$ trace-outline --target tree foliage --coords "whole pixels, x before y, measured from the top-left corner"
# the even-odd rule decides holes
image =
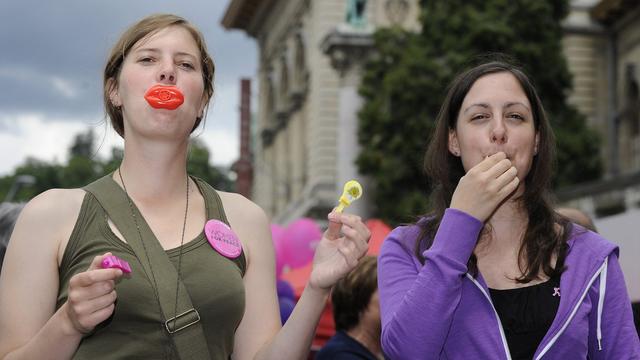
[[[447,86],[460,71],[480,61],[493,58],[496,53],[507,54],[510,61],[520,65],[530,77],[536,87],[547,111],[558,141],[558,169],[554,184],[562,186],[598,178],[601,170],[597,134],[586,126],[585,118],[567,103],[567,94],[571,88],[571,77],[562,50],[562,30],[560,22],[568,13],[568,0],[435,0],[422,2],[421,33],[414,33],[395,28],[377,30],[375,36],[375,55],[367,64],[360,90],[365,103],[359,114],[359,142],[363,148],[356,162],[360,172],[371,177],[375,185],[374,196],[378,216],[391,222],[406,221],[429,209],[427,195],[430,189],[428,181],[423,172],[423,156],[435,125],[434,121],[445,96]]]
[[[35,183],[27,186],[22,186],[12,201],[26,201],[44,191],[54,188],[74,188],[81,187],[117,169],[123,157],[123,150],[118,147],[112,147],[110,157],[106,159],[100,158],[97,154],[94,133],[90,130],[76,135],[69,149],[69,158],[66,164],[51,163],[33,158],[28,158],[24,163],[17,167],[14,173],[0,178],[0,200],[3,200],[20,175],[29,175],[35,179]],[[218,189],[228,191],[233,190],[233,184],[225,170],[214,167],[209,164],[210,152],[204,143],[197,139],[193,139],[190,144],[188,167],[189,174],[199,177]]]

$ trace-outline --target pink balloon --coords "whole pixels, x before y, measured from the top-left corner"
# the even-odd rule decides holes
[[[317,244],[320,240],[322,236],[322,232],[316,222],[308,218],[301,218],[290,224],[285,230],[282,239],[284,258],[284,263],[292,268],[301,267],[309,263],[313,258]]]
[[[285,258],[285,254],[283,252],[283,241],[282,241],[284,234],[285,230],[280,225],[276,224],[271,224],[272,241],[274,246],[276,266],[276,277],[279,278],[282,273],[285,264],[284,262]]]

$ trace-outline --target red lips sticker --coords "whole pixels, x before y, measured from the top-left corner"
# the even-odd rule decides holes
[[[179,107],[184,101],[184,96],[178,88],[174,86],[169,86],[157,85],[152,87],[148,90],[144,96],[147,101],[151,107],[158,109],[164,109],[173,110]]]

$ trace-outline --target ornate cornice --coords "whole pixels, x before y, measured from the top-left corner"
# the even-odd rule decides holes
[[[259,0],[233,0],[229,4],[221,22],[226,29],[235,29],[246,30],[255,16],[261,1]]]
[[[592,9],[591,14],[594,19],[604,24],[608,25],[613,23],[620,19],[621,19],[631,11],[639,7],[637,0],[602,0]]]
[[[331,65],[335,69],[342,75],[349,71],[354,64],[360,63],[369,56],[374,44],[373,33],[373,29],[357,30],[346,27],[339,26],[326,35],[321,44],[321,50],[330,57]]]

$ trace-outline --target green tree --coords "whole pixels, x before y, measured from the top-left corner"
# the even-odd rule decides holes
[[[98,160],[81,156],[75,156],[70,158],[65,167],[62,168],[62,180],[64,188],[74,188],[81,187],[93,181],[103,174],[102,165]]]
[[[118,169],[119,166],[122,161],[124,154],[124,150],[119,147],[112,147],[110,157],[103,162],[102,163],[102,174],[105,174],[113,172]]]
[[[233,184],[227,174],[221,169],[214,167],[209,164],[210,152],[204,143],[198,139],[192,139],[190,145],[187,169],[190,174],[198,177],[204,180],[216,189],[227,191],[233,191]]]
[[[0,201],[4,200],[11,187],[19,175],[32,175],[35,179],[35,184],[21,187],[12,201],[26,201],[44,191],[54,188],[74,188],[81,187],[117,169],[121,162],[124,154],[122,148],[113,147],[109,158],[103,159],[97,156],[94,133],[90,130],[76,135],[69,149],[69,159],[66,164],[59,164],[55,161],[51,163],[33,158],[28,158],[25,163],[17,167],[14,173],[0,178]],[[206,146],[200,141],[195,139],[191,141],[188,163],[188,172],[206,181],[217,189],[228,191],[233,190],[233,184],[226,171],[209,165],[210,153]]]
[[[55,188],[59,188],[64,186],[62,179],[63,166],[55,162],[50,163],[33,158],[27,158],[24,164],[17,167],[14,174],[0,178],[0,195],[4,200],[7,193],[13,184],[17,176],[22,175],[29,175],[35,177],[35,183],[31,185],[21,187],[14,197],[13,201],[25,201],[48,189]]]
[[[566,185],[598,178],[601,171],[598,148],[598,135],[587,127],[584,117],[568,104],[566,96],[571,86],[571,78],[561,47],[562,31],[560,22],[568,14],[568,0],[426,0],[422,3],[421,21],[422,32],[412,33],[397,28],[383,29],[375,33],[376,55],[367,64],[360,90],[365,102],[359,114],[359,141],[362,147],[357,162],[360,172],[371,176],[375,185],[374,200],[378,207],[376,215],[393,223],[411,220],[413,216],[427,211],[429,207],[427,195],[431,187],[422,169],[423,157],[429,138],[435,126],[434,121],[444,98],[446,87],[457,73],[488,54],[504,53],[523,67],[534,83],[547,111],[558,140],[558,170],[555,184]]]
[[[74,138],[74,140],[69,150],[70,157],[78,156],[88,158],[92,158],[95,154],[95,137],[92,129],[87,130],[89,131],[78,133]]]

